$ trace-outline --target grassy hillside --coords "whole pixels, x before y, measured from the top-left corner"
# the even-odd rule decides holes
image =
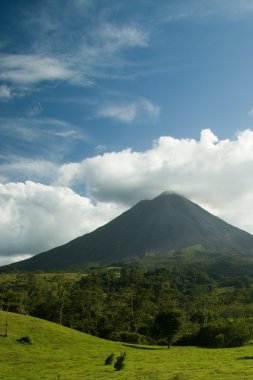
[[[120,343],[107,341],[78,332],[49,322],[26,316],[9,313],[8,317],[9,333],[7,338],[0,336],[0,379],[22,379],[26,380],[47,379],[89,379],[93,380],[100,379],[141,379],[158,380],[221,379],[253,379],[253,350],[252,346],[232,349],[204,349],[189,347],[172,347],[169,351],[168,348],[127,345]],[[116,372],[113,367],[104,365],[105,358],[113,351],[116,355],[124,351],[127,353],[126,366],[122,371]],[[32,341],[32,345],[23,345],[15,341],[22,336],[29,336]],[[0,333],[4,333],[4,328],[6,313],[0,312]]]

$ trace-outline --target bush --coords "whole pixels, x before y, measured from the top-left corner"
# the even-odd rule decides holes
[[[125,351],[124,353],[123,353],[119,356],[118,356],[114,365],[115,370],[119,371],[119,370],[123,369],[125,364],[124,363],[126,355]]]
[[[241,320],[236,320],[238,321],[227,322],[220,325],[210,325],[203,327],[195,334],[189,335],[182,338],[176,344],[183,345],[196,345],[202,347],[218,348],[233,347],[237,347],[242,346],[250,340],[252,336],[252,326],[245,321]]]
[[[227,338],[227,347],[233,347],[245,345],[247,343],[248,343],[252,336],[252,326],[250,326],[247,322],[238,320],[240,321],[235,321],[230,324],[227,328],[224,333],[225,337],[226,340]]]
[[[236,347],[241,346],[245,344],[250,340],[251,336],[251,330],[249,326],[245,321],[234,321],[234,322],[226,324],[220,327],[210,326],[204,328],[200,330],[197,338],[199,341],[199,345],[203,346],[212,347]]]
[[[230,322],[224,322],[219,325],[210,325],[203,327],[197,332],[193,334],[189,334],[184,336],[177,341],[177,345],[182,345],[186,346],[191,345],[196,345],[202,347],[218,348],[233,347],[238,347],[247,344],[252,337],[252,328],[251,324],[246,321],[242,320],[237,320]]]
[[[105,361],[105,365],[109,365],[112,364],[114,357],[114,353],[111,354],[107,357]]]
[[[32,344],[31,339],[29,337],[25,336],[23,337],[22,337],[16,340],[18,343],[25,344]]]

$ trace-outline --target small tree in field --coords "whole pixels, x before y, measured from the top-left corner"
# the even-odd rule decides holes
[[[119,370],[123,369],[125,364],[124,365],[125,356],[126,358],[126,354],[125,352],[123,353],[119,356],[118,356],[114,365],[115,370],[119,371]]]
[[[105,361],[105,365],[109,365],[112,364],[114,357],[114,353],[111,354],[107,357]]]
[[[180,317],[179,313],[171,311],[172,312],[161,312],[156,315],[153,328],[153,332],[156,337],[156,338],[160,338],[168,340],[167,341],[168,347],[169,349],[171,345],[174,337],[178,331],[180,327],[180,321],[179,317]]]

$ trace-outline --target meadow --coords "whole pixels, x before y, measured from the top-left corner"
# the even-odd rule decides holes
[[[127,380],[131,379],[164,380],[217,379],[253,379],[253,347],[249,345],[244,347],[224,349],[206,349],[194,347],[173,347],[169,349],[165,347],[135,345],[109,341],[95,337],[61,326],[57,324],[32,317],[8,312],[8,337],[0,336],[0,379],[22,379],[26,380],[47,379],[88,379],[92,380],[101,379],[118,379]],[[126,352],[125,368],[120,371],[115,371],[113,365],[105,366],[104,361],[109,354],[114,352],[116,356],[123,352]],[[6,312],[0,312],[0,333],[4,334],[5,328]],[[33,344],[21,344],[16,340],[27,335],[31,340]]]

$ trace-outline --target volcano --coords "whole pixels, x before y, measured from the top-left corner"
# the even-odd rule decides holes
[[[151,252],[155,255],[170,250],[175,252],[186,247],[198,245],[210,251],[225,253],[252,254],[253,250],[253,236],[246,232],[229,224],[208,212],[196,204],[184,197],[173,193],[166,192],[151,200],[143,200],[127,211],[108,223],[92,232],[77,238],[68,243],[19,262],[9,265],[9,267],[15,266],[18,270],[67,270],[73,268],[79,268],[89,265],[106,265],[140,259]]]

